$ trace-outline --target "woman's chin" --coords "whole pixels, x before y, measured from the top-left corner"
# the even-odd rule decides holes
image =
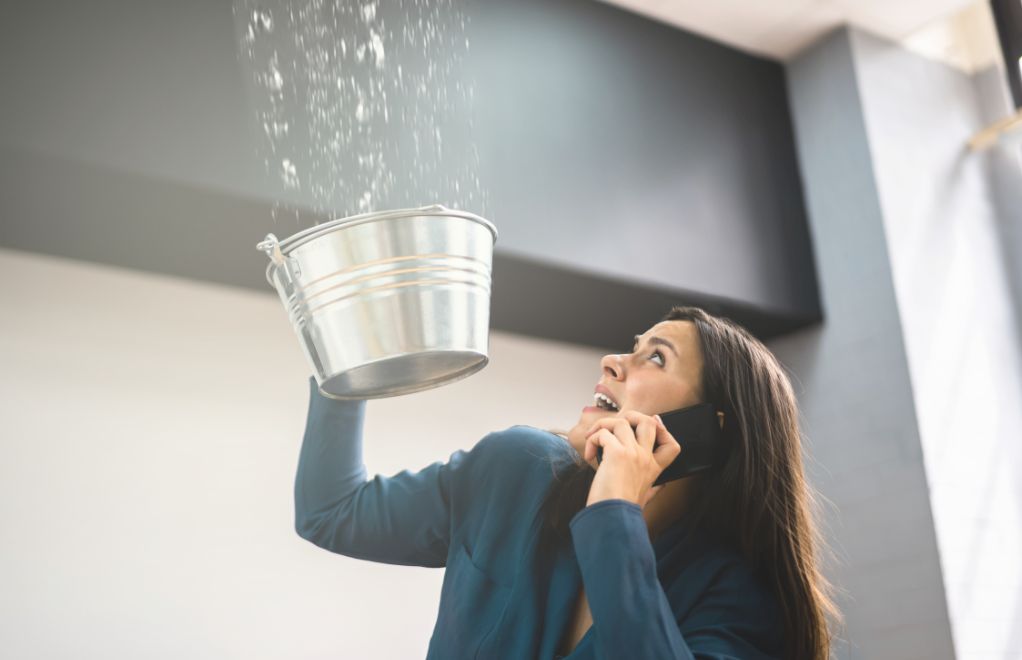
[[[580,421],[583,420],[598,419],[602,417],[615,415],[616,411],[606,409],[596,406],[587,406],[582,409],[581,414]]]
[[[585,432],[598,420],[605,417],[615,415],[613,411],[608,410],[594,406],[588,406],[583,409],[578,422],[568,433],[569,444],[573,446],[579,454],[583,454],[585,443]]]
[[[606,412],[596,407],[585,407],[582,411],[575,426],[571,430],[571,434],[581,434],[595,423],[602,416],[598,413]]]

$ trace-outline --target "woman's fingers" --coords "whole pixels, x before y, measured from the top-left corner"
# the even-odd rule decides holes
[[[681,449],[676,439],[667,431],[666,427],[658,417],[646,415],[635,410],[624,410],[617,416],[603,418],[594,423],[586,435],[591,435],[602,429],[608,431],[620,444],[621,448],[642,448],[651,453],[660,470],[668,467],[680,453]],[[595,459],[596,449],[594,445],[592,452]]]
[[[621,442],[617,436],[608,429],[601,428],[587,436],[583,455],[584,459],[595,467],[595,459],[598,447],[603,447],[605,457],[609,446],[613,446],[615,450],[622,447]]]
[[[648,451],[652,451],[656,443],[659,426],[654,418],[639,412],[630,410],[627,410],[622,413],[623,419],[627,421],[629,428],[634,427],[634,432],[632,436],[639,445]]]
[[[665,425],[657,414],[653,419],[656,425],[656,443],[652,452],[661,470],[669,466],[680,453],[681,449],[680,445],[670,432],[667,429]]]
[[[603,418],[594,423],[586,433],[587,437],[601,429],[609,431],[618,439],[622,447],[637,449],[641,447],[650,452],[655,447],[658,430],[658,425],[656,419],[638,412],[625,410],[619,416]]]
[[[594,423],[587,432],[586,435],[593,433],[600,428],[608,429],[618,437],[626,447],[635,443],[651,452],[657,441],[658,425],[656,418],[631,410],[624,410],[617,416],[603,418]]]
[[[672,464],[675,458],[681,453],[681,446],[669,431],[657,415],[657,445],[653,452],[653,456],[662,471]]]

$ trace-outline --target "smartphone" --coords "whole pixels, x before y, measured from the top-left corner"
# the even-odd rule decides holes
[[[697,473],[717,468],[726,461],[729,451],[729,447],[721,428],[715,407],[709,403],[702,403],[660,414],[661,419],[669,433],[676,439],[681,448],[681,452],[671,465],[663,470],[653,485],[658,485]],[[603,447],[597,447],[597,462],[602,463]]]

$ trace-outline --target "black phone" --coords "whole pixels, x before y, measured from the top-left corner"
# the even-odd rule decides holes
[[[653,485],[658,485],[697,473],[718,468],[726,461],[730,449],[720,423],[715,406],[710,403],[702,403],[660,414],[661,419],[669,433],[676,439],[681,448],[681,452],[671,465],[663,470]],[[597,447],[597,462],[602,463],[603,447]],[[730,421],[725,418],[724,425]]]

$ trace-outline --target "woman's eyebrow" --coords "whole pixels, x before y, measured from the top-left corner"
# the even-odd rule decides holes
[[[657,336],[653,336],[648,339],[649,344],[666,346],[668,348],[679,357],[678,352],[673,344],[667,340]],[[640,335],[635,335],[635,345],[633,345],[633,352],[640,341]]]

